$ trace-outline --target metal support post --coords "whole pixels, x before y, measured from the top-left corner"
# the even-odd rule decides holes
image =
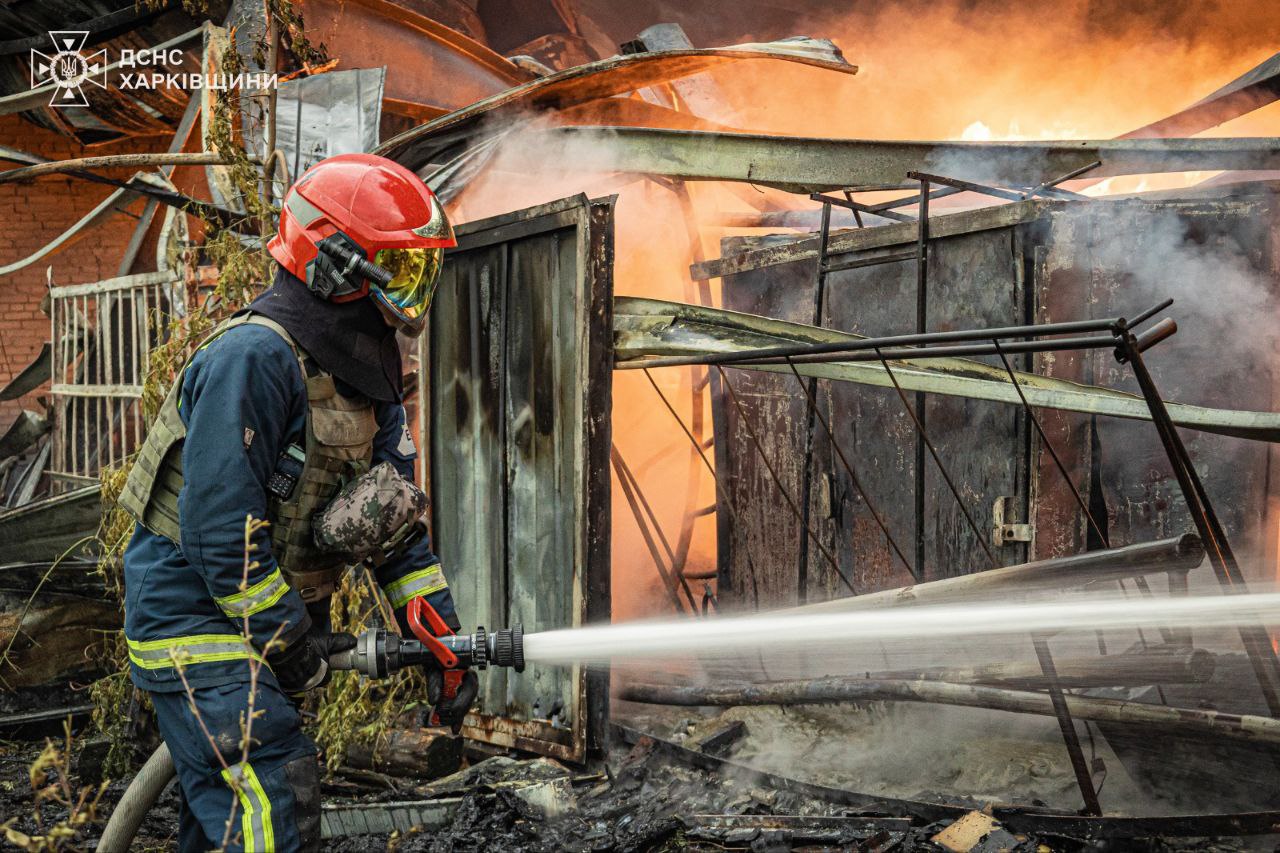
[[[1129,327],[1117,336],[1116,359],[1131,365],[1188,508],[1220,585],[1230,594],[1248,593],[1247,586],[1226,535],[1194,466],[1142,356],[1142,347]],[[1277,686],[1280,682],[1280,664],[1265,628],[1260,625],[1240,625],[1239,632],[1271,717],[1280,717],[1280,697],[1277,693]]]
[[[917,575],[922,579],[927,577],[926,554],[925,515],[926,395],[918,390],[914,395],[915,418],[918,428],[915,452],[915,484],[914,507],[916,522],[915,564]],[[922,335],[927,333],[928,261],[930,181],[922,177],[920,181],[920,195],[917,242],[917,257],[916,334]]]
[[[807,600],[809,548],[809,537],[803,532],[810,529],[811,501],[811,489],[813,477],[813,454],[816,401],[807,411],[803,458],[804,462],[800,492],[801,531],[797,571],[797,593],[798,603],[803,604]],[[832,206],[831,202],[823,200],[818,258],[817,262],[812,326],[821,327],[825,306],[825,293],[829,259],[828,254]],[[817,401],[817,378],[809,378],[806,390],[809,400]]]
[[[1088,815],[1100,815],[1102,811],[1097,793],[1093,786],[1090,770],[1084,756],[1078,733],[1075,728],[1073,719],[1062,692],[1055,665],[1047,641],[1042,637],[1034,637],[1033,643],[1041,669],[1048,682],[1047,689],[1085,806],[1084,813]]]

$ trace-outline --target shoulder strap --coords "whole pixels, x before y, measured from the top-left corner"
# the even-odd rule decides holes
[[[253,325],[265,327],[276,333],[289,347],[299,365],[304,381],[308,375],[307,362],[308,356],[300,347],[283,326],[275,321],[263,315],[252,313],[244,313],[232,317],[220,323],[198,347],[197,351],[206,347],[223,334],[232,329],[242,325]]]

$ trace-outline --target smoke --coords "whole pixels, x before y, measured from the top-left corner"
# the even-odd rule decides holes
[[[981,802],[1042,802],[1061,807],[1076,808],[1079,796],[1070,768],[1061,758],[1061,736],[1054,720],[976,709],[869,703],[842,707],[756,708],[732,709],[720,718],[744,718],[751,736],[734,758],[790,777],[874,795],[929,800],[971,797]],[[1140,805],[1142,814],[1158,813],[1168,807],[1143,795],[1129,783],[1124,794],[1125,806]],[[1109,808],[1118,807],[1118,786],[1114,779],[1107,797]]]
[[[739,0],[729,13],[724,5],[704,0],[695,3],[649,0],[621,4],[607,0],[578,0],[574,5],[619,42],[632,38],[640,30],[659,21],[679,22],[696,45],[709,46],[786,37],[797,33],[832,34],[846,38],[846,47],[860,47],[864,65],[881,56],[893,56],[893,49],[907,43],[930,44],[940,51],[964,48],[954,44],[959,36],[1002,48],[998,53],[971,54],[985,65],[1013,63],[1057,62],[1092,45],[1141,44],[1156,41],[1181,49],[1197,46],[1240,50],[1263,49],[1276,43],[1280,28],[1274,18],[1274,7],[1265,0],[1036,0],[1015,4],[994,0],[954,0],[942,4],[931,0],[900,0],[891,4],[851,3],[836,7],[824,0]],[[885,51],[874,52],[875,43],[885,43]]]
[[[795,0],[784,8],[771,3],[727,14],[721,4],[580,4],[579,8],[621,42],[657,21],[678,21],[701,46],[774,39],[802,32],[835,40],[860,73],[852,77],[783,62],[745,62],[683,81],[715,91],[723,106],[714,118],[753,132],[890,139],[1103,138],[1118,135],[1186,106],[1270,55],[1280,41],[1280,21],[1263,2],[1101,4],[1077,0],[1055,3],[909,2],[863,8]],[[723,217],[764,208],[814,210],[807,200],[770,190],[691,182],[687,201],[669,186],[628,175],[583,174],[578,165],[584,158],[572,139],[524,131],[556,124],[554,116],[505,117],[492,131],[510,131],[491,160],[455,203],[455,219],[466,221],[582,193],[595,198],[616,194],[614,293],[695,302],[702,298],[687,271],[691,261],[718,255],[722,236],[760,231],[722,226]],[[1245,238],[1201,246],[1163,216],[1140,251],[1118,250],[1103,259],[1132,280],[1178,297],[1185,337],[1205,329],[1237,348],[1272,336],[1263,319],[1262,284],[1247,261],[1257,249]],[[679,552],[689,510],[715,503],[715,488],[681,430],[641,373],[622,371],[614,374],[613,440],[638,480],[672,549]],[[612,506],[614,616],[617,620],[670,613],[673,607],[651,553],[615,476]],[[701,370],[655,370],[654,378],[687,426],[700,413],[709,439],[710,410],[693,408]],[[688,566],[694,570],[713,570],[716,564],[715,515],[693,520]],[[1213,133],[1280,133],[1280,109],[1273,105]],[[1111,193],[1187,184],[1187,176],[1111,179],[1103,189]],[[1258,334],[1226,336],[1232,305],[1249,306]],[[935,165],[943,173],[964,173],[963,164]],[[1144,292],[1145,285],[1125,291],[1123,311],[1132,312],[1128,293]],[[664,544],[655,541],[659,560],[669,561]],[[1204,282],[1213,282],[1228,298],[1219,298]],[[1109,235],[1099,229],[1099,252]],[[709,298],[718,304],[717,282]]]
[[[1273,363],[1278,333],[1272,318],[1276,302],[1272,275],[1263,265],[1266,252],[1265,233],[1251,225],[1249,212],[1228,207],[1224,211],[1156,209],[1139,202],[1094,205],[1090,225],[1094,236],[1089,249],[1095,271],[1117,283],[1113,307],[1131,317],[1151,302],[1170,296],[1176,300],[1169,313],[1178,318],[1182,336],[1167,344],[1162,354],[1194,352],[1208,342],[1219,357],[1211,363],[1194,365],[1199,377],[1214,364],[1232,364],[1231,372],[1237,372],[1240,358],[1263,365]],[[1182,357],[1179,367],[1192,367]]]

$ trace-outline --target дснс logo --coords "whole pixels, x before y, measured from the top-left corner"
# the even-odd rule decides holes
[[[54,107],[89,106],[82,87],[86,81],[105,89],[106,50],[101,50],[86,56],[81,51],[89,35],[88,31],[50,31],[49,35],[54,47],[54,52],[51,56],[34,49],[30,51],[31,88],[36,88],[50,84],[54,87],[49,105]]]

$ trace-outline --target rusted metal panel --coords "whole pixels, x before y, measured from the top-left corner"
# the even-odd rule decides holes
[[[72,545],[90,535],[97,529],[102,510],[100,485],[95,484],[0,512],[0,564],[28,561],[53,561],[59,559]]]
[[[727,368],[725,375],[742,405],[742,415],[723,389],[711,398],[715,424],[715,464],[718,480],[733,510],[719,509],[719,518],[735,517],[736,524],[718,526],[727,539],[720,542],[719,595],[726,609],[744,608],[765,609],[795,605],[806,600],[799,564],[801,537],[807,535],[759,455],[743,418],[748,418],[781,486],[798,504],[808,496],[802,496],[804,433],[807,420],[805,399],[793,376]],[[736,277],[724,291],[725,307],[806,324],[813,320],[814,264],[800,263],[771,270],[768,275],[749,273]],[[811,572],[829,571],[813,542],[809,542]],[[722,240],[722,251],[736,251],[748,242],[739,237]]]
[[[611,352],[611,251],[612,201],[592,202],[579,197],[459,227],[459,248],[450,252],[438,302],[432,313],[430,346],[432,482],[436,543],[465,619],[490,626],[523,623],[527,632],[566,627],[608,617],[608,410]],[[590,724],[602,722],[608,683],[580,668],[530,666],[522,675],[495,668],[484,673],[480,704],[468,721],[469,737],[580,762],[601,735]]]
[[[856,476],[909,561],[917,565],[916,532],[922,531],[924,577],[943,577],[986,564],[985,553],[932,462],[917,471],[915,429],[894,389],[844,382],[819,383],[817,401]],[[737,369],[731,377],[785,487],[809,506],[810,526],[835,555],[842,574],[862,593],[910,583],[910,576],[877,524],[849,473],[839,461],[819,420],[814,427],[812,472],[808,494],[804,494],[804,447],[808,420],[805,394],[789,371],[773,377]],[[769,606],[843,595],[843,585],[814,546],[800,559],[801,522],[786,509],[733,405],[721,399],[713,410],[718,420],[717,466],[741,520],[722,549],[723,590],[744,604],[758,598]],[[1026,428],[1021,411],[999,403],[931,394],[925,408],[931,435],[983,537],[990,535],[992,504],[1000,496],[1015,496],[1016,513],[1027,512]],[[939,239],[931,246],[928,327],[934,330],[1020,323],[1028,310],[1012,228]],[[915,330],[916,270],[910,263],[838,271],[828,275],[824,326],[863,335],[901,334]],[[803,323],[812,314],[816,273],[814,262],[799,261],[762,271],[748,271],[725,280],[725,307]],[[1024,561],[1027,546],[1016,544],[998,550],[1001,565]],[[745,248],[747,241],[725,241],[726,254]],[[924,517],[917,517],[916,493],[924,493]]]
[[[993,503],[1004,495],[1016,498],[1006,504],[1011,509],[1016,506],[1019,521],[1027,519],[1027,423],[1023,410],[991,402],[930,394],[925,409],[927,430],[979,532],[973,532],[935,464],[927,461],[922,482],[925,492],[923,527],[925,546],[922,577],[944,577],[968,571],[969,567],[988,565],[984,543],[993,551],[997,566],[1021,562],[1027,558],[1026,546],[1015,542],[997,548],[991,542]],[[1001,229],[939,240],[931,243],[927,295],[927,329],[931,331],[1018,325],[1026,319],[1028,308],[1014,229]],[[1009,356],[1014,369],[1025,367],[1025,359]],[[999,359],[975,359],[1000,365]]]
[[[820,398],[830,406],[829,420],[834,436],[899,546],[913,564],[918,525],[915,509],[915,495],[918,484],[914,425],[893,388],[859,386],[843,382],[820,382]],[[828,310],[824,325],[863,336],[915,332],[915,264],[890,264],[879,267],[838,272],[828,276]],[[839,559],[861,593],[904,585],[912,580],[870,515],[868,507],[842,466],[835,466],[823,475],[832,481],[831,496]],[[824,596],[813,595],[813,599],[836,597],[839,591],[830,588]],[[821,429],[818,444],[830,443]],[[726,281],[726,293],[735,287]]]
[[[1187,332],[1151,352],[1164,396],[1202,405],[1271,410],[1273,380],[1268,359],[1276,340],[1268,322],[1249,318],[1275,316],[1275,262],[1271,233],[1277,208],[1273,192],[1234,198],[1027,206],[999,226],[984,214],[971,232],[934,240],[929,271],[928,327],[937,330],[1130,314],[1176,289],[1219,286],[1230,304],[1213,310],[1212,299],[1196,293],[1196,313],[1177,312]],[[994,500],[1011,495],[1005,511],[1034,526],[1034,541],[995,548],[998,564],[1073,554],[1101,544],[1060,472],[1019,408],[961,396],[929,394],[926,424],[982,534],[990,534]],[[819,401],[839,441],[899,542],[912,540],[917,522],[924,524],[925,578],[979,569],[988,561],[931,461],[919,478],[914,469],[914,432],[894,391],[870,386],[855,382],[821,383]],[[1159,445],[1148,423],[1037,407],[1043,426],[1085,502],[1105,500],[1104,531],[1116,545],[1184,533],[1190,525]],[[720,401],[716,408],[719,467],[734,491],[739,529],[721,528],[725,592],[734,597],[746,593],[741,549],[751,546],[768,576],[754,595],[771,604],[799,599],[796,561],[799,524],[778,505],[777,495],[731,408]],[[827,524],[842,567],[861,591],[884,588],[904,578],[839,465],[822,453],[823,433],[817,430],[810,506],[816,525]],[[903,333],[913,324],[915,270],[912,264],[891,264],[832,273],[824,325],[857,334]],[[1233,534],[1259,532],[1266,506],[1267,447],[1229,435],[1188,434],[1199,467]],[[814,269],[804,258],[776,265],[769,239],[725,241],[725,257],[771,257],[771,266],[730,275],[725,282],[725,307],[792,320],[812,309]],[[779,434],[766,436],[775,468],[791,488],[801,488],[803,396],[794,378],[785,371],[774,380],[739,380],[763,422]],[[1033,370],[1054,379],[1129,390],[1128,372],[1101,351],[1088,357],[1069,353],[1038,356]],[[892,226],[849,235],[867,253],[907,240],[907,227]],[[912,516],[913,489],[924,486],[926,507],[921,520]],[[816,599],[839,591],[809,586],[802,595]],[[804,334],[794,326],[774,330],[788,339]],[[1031,366],[1022,358],[1012,366],[1026,372]]]
[[[501,408],[502,331],[506,321],[507,248],[499,244],[454,253],[445,264],[439,293],[450,297],[434,300],[430,324],[430,441],[435,546],[443,561],[461,613],[481,624],[498,626],[491,616],[505,615],[505,572],[490,569],[506,565],[502,526],[481,521],[501,516],[507,498],[502,467],[502,444],[505,434]],[[505,670],[493,669],[481,674],[482,696],[501,697],[505,694]]]
[[[1030,266],[1036,309],[1035,322],[1054,322],[1088,317],[1089,278],[1087,245],[1080,232],[1088,222],[1076,216],[1054,216],[1044,224],[1026,229],[1024,259]],[[1035,525],[1030,558],[1044,559],[1080,553],[1089,543],[1086,516],[1081,512],[1076,498],[1038,434],[1033,439],[1032,521]],[[1077,491],[1087,500],[1094,488],[1092,446],[1094,417],[1058,409],[1040,408],[1036,411],[1045,434],[1052,444]],[[1088,356],[1079,352],[1060,352],[1035,355],[1035,373],[1082,384],[1091,381]]]
[[[700,281],[817,257],[819,239],[813,235],[776,241],[690,266],[691,278]],[[930,224],[931,236],[938,238],[987,229],[1003,227],[1039,218],[1047,207],[1059,206],[1064,203],[1031,200],[932,217]],[[900,223],[871,228],[847,230],[832,233],[829,249],[831,254],[855,252],[914,243],[918,228],[914,223]]]

